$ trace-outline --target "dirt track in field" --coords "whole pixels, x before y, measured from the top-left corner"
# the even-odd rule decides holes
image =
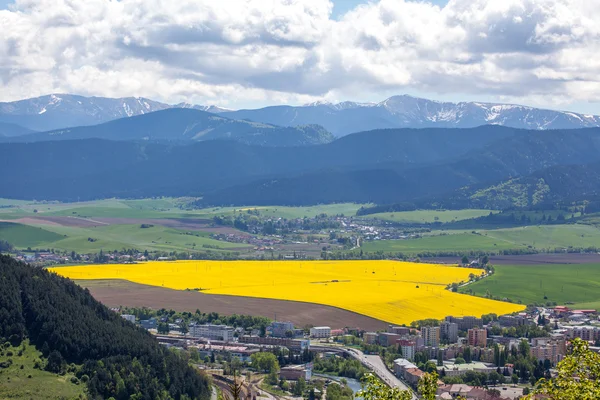
[[[179,291],[165,288],[142,285],[126,281],[104,280],[94,280],[92,281],[76,281],[80,286],[88,288],[93,296],[107,306],[112,307],[122,306],[162,308],[193,312],[198,309],[204,312],[216,312],[227,315],[236,314],[259,315],[284,321],[291,321],[297,326],[302,327],[309,325],[317,326],[321,325],[330,326],[334,329],[346,327],[358,327],[365,330],[372,331],[385,329],[388,323],[348,311],[327,306],[307,303],[222,295],[210,295],[194,292]]]
[[[194,230],[212,233],[223,234],[234,234],[240,236],[250,236],[249,234],[230,227],[212,226],[211,220],[201,219],[193,219],[189,218],[183,219],[135,218],[92,217],[88,218],[70,216],[34,216],[8,220],[4,221],[28,225],[47,225],[86,228],[112,225],[127,224],[145,224],[161,226],[181,230]]]
[[[0,219],[0,222],[14,223],[26,225],[41,225],[58,226],[62,225],[59,223],[34,217],[22,217],[24,218],[12,219]]]

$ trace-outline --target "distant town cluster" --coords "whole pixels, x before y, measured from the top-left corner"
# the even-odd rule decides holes
[[[134,314],[122,314],[123,318],[152,332],[164,346],[192,350],[213,369],[217,363],[235,360],[250,366],[258,353],[276,353],[281,365],[278,374],[278,379],[296,382],[301,378],[308,382],[315,376],[329,372],[326,368],[336,365],[335,359],[355,361],[380,376],[386,383],[415,390],[424,373],[436,371],[439,377],[438,394],[440,399],[452,399],[459,395],[472,400],[504,399],[516,399],[528,393],[537,380],[555,375],[554,367],[567,355],[570,340],[578,338],[590,343],[592,351],[600,352],[600,320],[597,310],[575,310],[562,305],[551,308],[535,307],[514,315],[494,315],[454,317],[449,315],[440,321],[432,320],[417,321],[409,326],[390,326],[384,331],[365,331],[358,328],[319,326],[298,327],[288,321],[270,321],[267,325],[250,327],[194,322],[195,316],[165,311],[147,319],[140,319]],[[373,357],[381,361],[381,367],[373,362]],[[113,309],[120,313],[130,310]]]

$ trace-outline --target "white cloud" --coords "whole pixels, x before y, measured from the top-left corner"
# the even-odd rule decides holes
[[[402,0],[382,0],[361,5],[338,20],[331,19],[333,3],[322,0],[18,0],[11,10],[0,11],[0,100],[11,100],[54,92],[69,92],[92,95],[117,96],[140,95],[173,102],[183,101],[229,105],[259,105],[282,102],[298,103],[321,98],[362,98],[389,91],[438,93],[442,96],[453,93],[549,105],[575,101],[600,101],[600,87],[597,76],[600,45],[600,9],[587,0],[452,0],[443,8],[427,3]]]

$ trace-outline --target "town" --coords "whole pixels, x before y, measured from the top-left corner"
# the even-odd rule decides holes
[[[424,373],[435,371],[439,375],[438,394],[440,399],[452,399],[459,395],[471,400],[516,399],[528,394],[538,379],[552,377],[555,373],[554,367],[566,356],[570,341],[579,338],[589,343],[593,351],[600,352],[600,319],[596,310],[572,310],[563,305],[551,308],[531,307],[521,314],[499,316],[492,314],[479,317],[446,317],[443,321],[431,320],[417,321],[409,326],[388,326],[387,330],[376,332],[363,331],[359,328],[319,326],[298,328],[291,322],[269,320],[263,317],[234,316],[231,325],[223,323],[229,317],[200,313],[178,313],[171,310],[113,308],[125,319],[140,326],[154,334],[160,343],[172,349],[190,353],[193,361],[198,367],[218,376],[245,371],[249,390],[264,391],[277,398],[283,398],[306,395],[311,398],[320,398],[330,382],[352,382],[357,390],[360,378],[370,370],[389,385],[415,390]],[[270,373],[258,385],[251,386],[250,371]],[[274,360],[269,368],[256,367],[263,353],[271,354]]]

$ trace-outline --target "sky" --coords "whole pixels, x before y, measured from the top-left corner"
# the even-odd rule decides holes
[[[520,104],[600,115],[600,56],[600,9],[590,0],[331,0],[13,0],[0,0],[0,101],[10,101],[52,93],[67,93],[112,97],[141,96],[170,103],[185,102],[234,108],[255,108],[277,104],[297,105],[317,101],[343,101],[378,102],[400,93],[443,101],[479,101]]]

